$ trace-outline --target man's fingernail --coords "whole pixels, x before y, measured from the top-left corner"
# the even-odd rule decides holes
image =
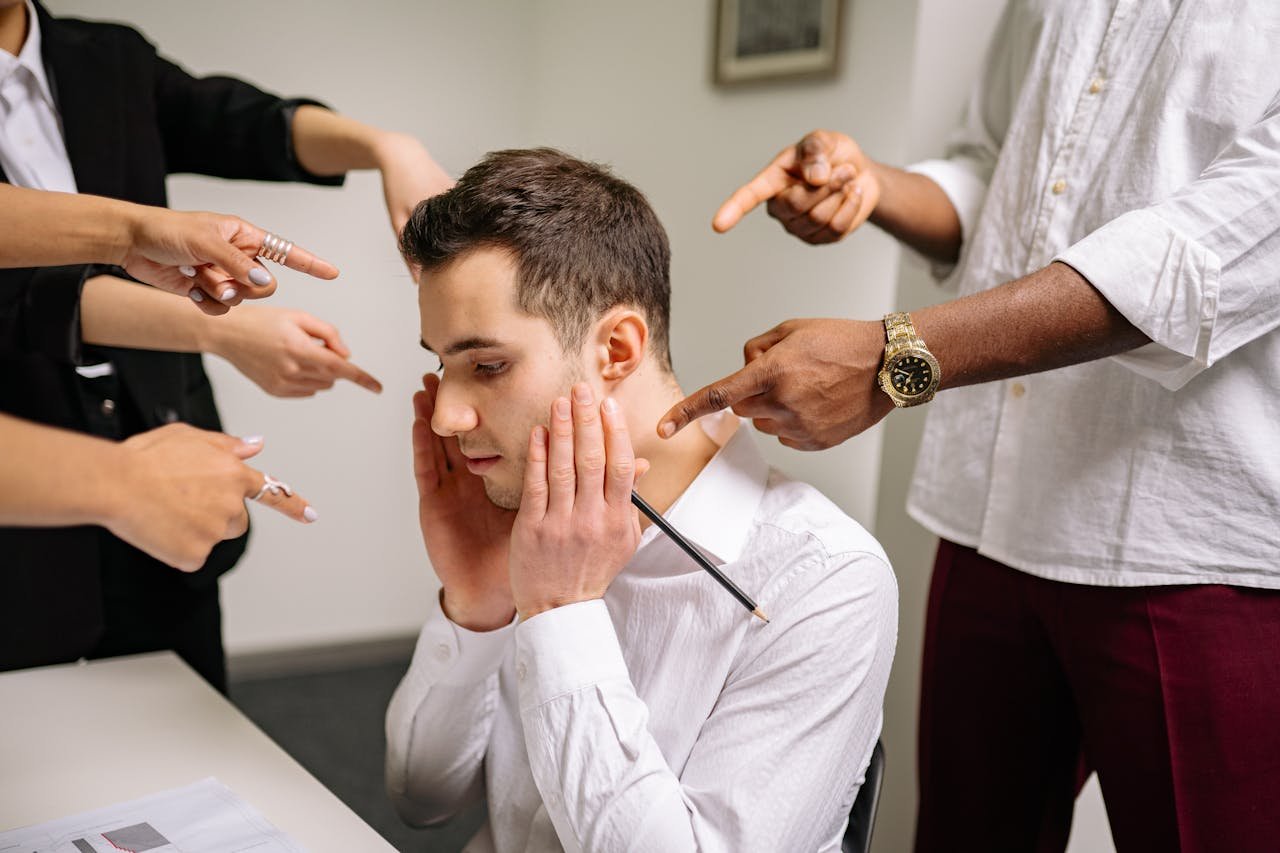
[[[253,284],[260,286],[268,286],[271,282],[271,276],[266,270],[259,267],[254,267],[249,272],[248,277]]]
[[[659,427],[659,434],[664,438],[670,438],[675,433],[676,429],[675,423],[671,421],[665,421]]]
[[[603,402],[602,406],[604,411],[609,414],[613,414],[617,412],[619,408],[617,402],[611,397],[607,397]]]
[[[204,301],[205,295],[199,288],[193,288],[188,293],[189,296],[193,301],[198,303]]]
[[[187,265],[183,265],[178,268],[180,273],[184,276],[190,278],[194,277],[196,275],[196,271],[194,267]]]
[[[581,405],[588,405],[592,403],[592,393],[590,387],[584,383],[578,383],[573,388],[573,395],[575,400]]]
[[[242,437],[242,442],[252,445],[261,445],[265,438],[261,435],[251,435],[249,436]]]
[[[312,523],[318,520],[318,514],[315,509],[308,505],[303,512],[303,517],[308,523]]]
[[[568,419],[570,415],[570,405],[568,400],[564,398],[559,398],[555,401],[554,408],[556,416],[561,419]]]
[[[220,300],[226,302],[236,297],[236,289],[228,285],[221,293],[219,297]]]

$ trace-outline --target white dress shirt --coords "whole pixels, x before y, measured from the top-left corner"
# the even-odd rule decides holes
[[[28,35],[17,57],[0,48],[0,165],[11,184],[21,187],[75,193],[77,189],[64,142],[60,119],[42,61],[40,28],[35,9],[27,0]]]
[[[963,123],[944,158],[912,167],[936,181],[953,201],[962,223],[964,249],[948,280],[962,295],[982,291],[1060,260],[1077,270],[1154,343],[1122,356],[1007,381],[945,391],[933,402],[909,500],[910,513],[933,532],[1029,573],[1064,581],[1116,587],[1209,582],[1280,589],[1280,270],[1280,3],[1215,0],[1152,2],[1129,0],[1017,0],[1005,12]]]
[[[467,850],[526,851],[838,851],[846,820],[882,724],[882,702],[896,640],[896,584],[884,554],[872,537],[814,489],[770,471],[746,429],[738,430],[736,418],[721,416],[705,426],[722,447],[667,514],[673,525],[711,556],[771,617],[769,625],[755,618],[653,526],[646,530],[633,558],[602,599],[561,607],[491,633],[473,633],[453,624],[433,602],[410,668],[387,709],[388,790],[404,818],[418,824],[442,821],[485,792],[490,820]]]

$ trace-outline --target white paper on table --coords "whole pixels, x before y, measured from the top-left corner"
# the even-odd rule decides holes
[[[256,853],[306,853],[304,848],[272,825],[257,811],[212,776],[189,786],[161,792],[139,799],[27,827],[0,832],[0,853],[179,853],[234,853],[251,849]]]

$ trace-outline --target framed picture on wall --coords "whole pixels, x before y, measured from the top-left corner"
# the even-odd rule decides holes
[[[718,84],[730,84],[782,78],[832,76],[836,71],[841,0],[717,0],[714,77]]]

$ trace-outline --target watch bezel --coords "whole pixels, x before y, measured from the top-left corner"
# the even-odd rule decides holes
[[[935,356],[924,346],[907,345],[885,356],[879,376],[881,387],[899,407],[906,407],[925,403],[933,398],[940,383],[940,366]],[[928,387],[919,393],[911,394],[903,393],[893,386],[889,378],[895,365],[906,357],[916,357],[926,362],[931,371],[931,381]]]

